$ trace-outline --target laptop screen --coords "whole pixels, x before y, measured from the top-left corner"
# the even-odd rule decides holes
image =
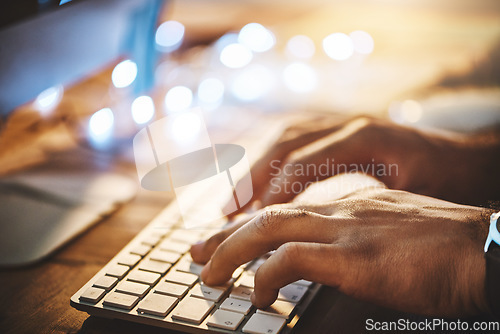
[[[101,69],[122,56],[133,57],[138,64],[153,63],[148,57],[155,57],[154,34],[148,32],[155,30],[158,13],[165,0],[75,0],[71,1],[63,0],[7,0],[0,5],[0,12],[2,16],[0,31],[0,74],[0,117],[4,118],[15,108],[34,99],[39,93],[53,86],[70,84],[76,82]],[[141,88],[146,89],[148,84],[142,83]],[[8,20],[3,17],[11,15]]]
[[[0,29],[10,25],[16,24],[22,21],[30,19],[38,15],[43,15],[50,11],[57,10],[61,6],[71,2],[75,2],[86,1],[84,0],[2,0],[0,3]]]

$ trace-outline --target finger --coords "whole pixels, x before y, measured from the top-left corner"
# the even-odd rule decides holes
[[[280,173],[271,180],[269,186],[261,197],[262,205],[267,206],[272,204],[286,202],[292,199],[301,192],[312,182],[316,182],[342,172],[349,172],[352,166],[363,166],[370,162],[369,155],[375,152],[371,149],[372,141],[366,139],[360,131],[371,122],[366,119],[357,119],[348,123],[341,129],[293,152],[280,168]],[[325,166],[325,170],[320,172],[319,166]],[[335,168],[340,166],[343,168]]]
[[[331,218],[311,212],[300,210],[267,210],[236,231],[218,246],[211,259],[204,268],[201,276],[203,281],[209,285],[221,284],[227,281],[238,266],[279,247],[286,242],[298,241],[307,242],[330,242],[335,238],[336,230],[343,220],[339,218],[339,224],[331,224]]]
[[[242,226],[264,212],[264,210],[259,210],[248,214],[243,214],[236,220],[225,226],[224,230],[220,231],[213,235],[205,241],[192,245],[190,250],[192,258],[195,262],[204,264],[208,262],[216,249],[226,238],[237,230]],[[265,210],[281,210],[285,209],[294,210],[304,210],[323,215],[330,215],[334,212],[335,206],[331,205],[331,203],[317,204],[290,203],[268,206]]]
[[[229,212],[233,205],[232,201],[226,205],[222,212],[228,212],[228,217],[232,217],[237,214],[249,208],[255,200],[259,199],[267,187],[273,173],[273,169],[277,168],[284,161],[285,157],[298,148],[307,145],[340,129],[346,124],[345,120],[341,121],[336,119],[319,122],[317,120],[299,123],[299,126],[291,127],[284,131],[277,143],[262,157],[257,161],[251,169],[250,173],[252,180],[254,195],[253,199],[234,212]]]
[[[227,213],[228,218],[232,218],[237,214],[248,209],[259,199],[259,195],[271,176],[273,169],[273,163],[278,162],[278,166],[294,145],[298,145],[291,142],[286,144],[284,143],[277,144],[255,163],[250,172],[253,190],[253,198],[237,210],[232,212],[234,205],[232,200],[229,201],[223,209],[223,213]],[[238,181],[234,189],[241,187],[241,181]],[[240,179],[243,180],[248,180],[248,175]]]
[[[197,263],[204,264],[208,262],[216,249],[227,237],[233,233],[242,226],[248,222],[248,220],[243,220],[243,219],[234,222],[226,226],[223,230],[218,232],[210,237],[205,241],[200,242],[192,245],[190,249],[190,253],[193,260]]]
[[[316,282],[328,283],[329,285],[338,286],[342,276],[343,260],[335,256],[340,252],[335,252],[336,245],[317,243],[291,242],[283,245],[266,260],[259,268],[255,275],[255,285],[254,292],[251,298],[254,305],[259,308],[265,308],[273,303],[276,299],[281,288],[300,279],[304,279]]]

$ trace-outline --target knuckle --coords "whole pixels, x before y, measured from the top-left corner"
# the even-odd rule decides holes
[[[272,232],[276,230],[279,226],[280,222],[284,219],[286,215],[286,211],[282,209],[266,209],[260,214],[259,219],[256,219],[254,224],[257,232],[262,235],[267,235]]]
[[[378,201],[363,197],[352,197],[337,201],[337,213],[354,219],[354,221],[367,216],[367,215],[375,213],[379,209],[380,203]]]
[[[401,201],[401,199],[394,195],[399,191],[395,190],[392,190],[384,188],[369,188],[364,191],[363,194],[365,198],[380,202],[391,202],[396,203]]]
[[[274,222],[277,215],[280,210],[272,209],[271,210],[267,209],[266,209],[255,222],[255,227],[258,234],[264,235],[268,234],[270,230],[272,230],[274,226]]]

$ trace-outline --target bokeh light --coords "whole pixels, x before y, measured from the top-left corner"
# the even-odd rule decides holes
[[[414,123],[418,122],[421,118],[423,113],[422,106],[417,101],[411,100],[405,100],[401,105],[401,113],[403,117],[404,120],[409,123]]]
[[[361,54],[370,54],[373,52],[374,48],[374,41],[371,35],[368,33],[364,31],[358,30],[359,31],[354,31],[350,33],[350,37],[352,41],[353,45],[355,51]]]
[[[354,51],[354,47],[351,38],[347,35],[343,33],[334,33],[329,35],[323,39],[323,48],[326,54],[332,59],[340,61],[345,60],[351,57]]]
[[[217,104],[221,102],[223,98],[225,89],[224,85],[222,81],[216,78],[206,78],[199,83],[197,94],[198,98],[201,103],[212,105]]]
[[[241,68],[249,64],[253,57],[251,50],[247,47],[241,44],[237,43],[233,43],[224,47],[220,54],[220,59],[221,63],[230,68]]]
[[[57,85],[49,88],[41,92],[37,97],[34,102],[34,107],[38,110],[43,114],[45,114],[54,109],[58,105],[62,98],[64,91],[63,87],[61,85]]]
[[[311,38],[307,36],[303,35],[296,35],[291,38],[287,43],[286,48],[286,52],[290,55],[297,58],[304,59],[309,59],[313,57],[315,53],[315,45]]]
[[[193,95],[192,91],[188,88],[184,86],[175,86],[170,89],[165,96],[165,108],[170,112],[176,112],[188,109],[191,105],[193,101]]]
[[[154,103],[151,97],[147,96],[139,96],[132,102],[131,109],[133,119],[136,124],[144,124],[150,121],[153,117],[155,112],[155,108]]]
[[[178,114],[172,116],[176,117],[171,124],[169,131],[174,140],[180,143],[185,143],[190,141],[196,138],[200,131],[202,125],[202,121],[199,116],[195,113],[190,111],[184,111]]]
[[[420,103],[414,100],[406,100],[402,102],[397,101],[392,103],[389,108],[389,115],[392,120],[397,123],[403,124],[408,123],[416,123],[422,119],[423,113],[423,109]]]
[[[167,52],[173,51],[177,49],[181,44],[184,38],[185,28],[183,24],[179,22],[175,21],[166,21],[159,26],[156,31],[155,40],[160,50]]]
[[[138,70],[136,63],[130,60],[125,60],[116,65],[112,72],[112,81],[115,87],[119,88],[123,88],[128,86],[132,84],[136,78]]]
[[[287,66],[284,70],[283,75],[283,79],[285,86],[289,89],[294,92],[301,93],[311,92],[316,88],[318,79],[315,71],[310,65],[303,63],[299,62],[295,62]]]
[[[253,101],[262,98],[271,91],[274,85],[275,81],[274,77],[269,69],[261,65],[254,64],[242,71],[233,81],[231,87],[231,91],[236,98],[245,101]]]
[[[214,45],[216,51],[219,53],[227,46],[231,44],[238,43],[238,34],[236,33],[226,33],[217,40]]]
[[[114,123],[114,116],[112,110],[109,108],[103,108],[92,115],[89,121],[89,131],[92,138],[100,137],[107,134],[112,130]]]
[[[269,50],[275,45],[276,41],[274,34],[270,30],[266,28],[262,25],[258,23],[249,23],[242,28],[239,33],[238,38],[238,42],[246,46],[251,50],[255,52],[264,52]]]

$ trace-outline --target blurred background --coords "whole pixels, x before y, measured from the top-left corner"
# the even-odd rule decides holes
[[[45,87],[36,96],[12,111],[4,109],[0,135],[0,176],[45,160],[49,154],[83,146],[102,152],[114,152],[123,144],[128,148],[135,133],[151,122],[173,112],[199,107],[204,111],[207,124],[216,127],[220,123],[249,125],[263,117],[280,118],[284,113],[349,115],[372,114],[390,118],[397,122],[414,126],[434,127],[469,132],[500,122],[500,2],[496,0],[427,0],[283,1],[172,0],[167,2],[155,1],[152,29],[140,31],[146,21],[130,21],[139,38],[155,40],[152,48],[136,48],[98,66],[81,77]],[[183,133],[194,131],[188,120],[179,130]],[[76,6],[79,2],[61,1],[55,5]]]

